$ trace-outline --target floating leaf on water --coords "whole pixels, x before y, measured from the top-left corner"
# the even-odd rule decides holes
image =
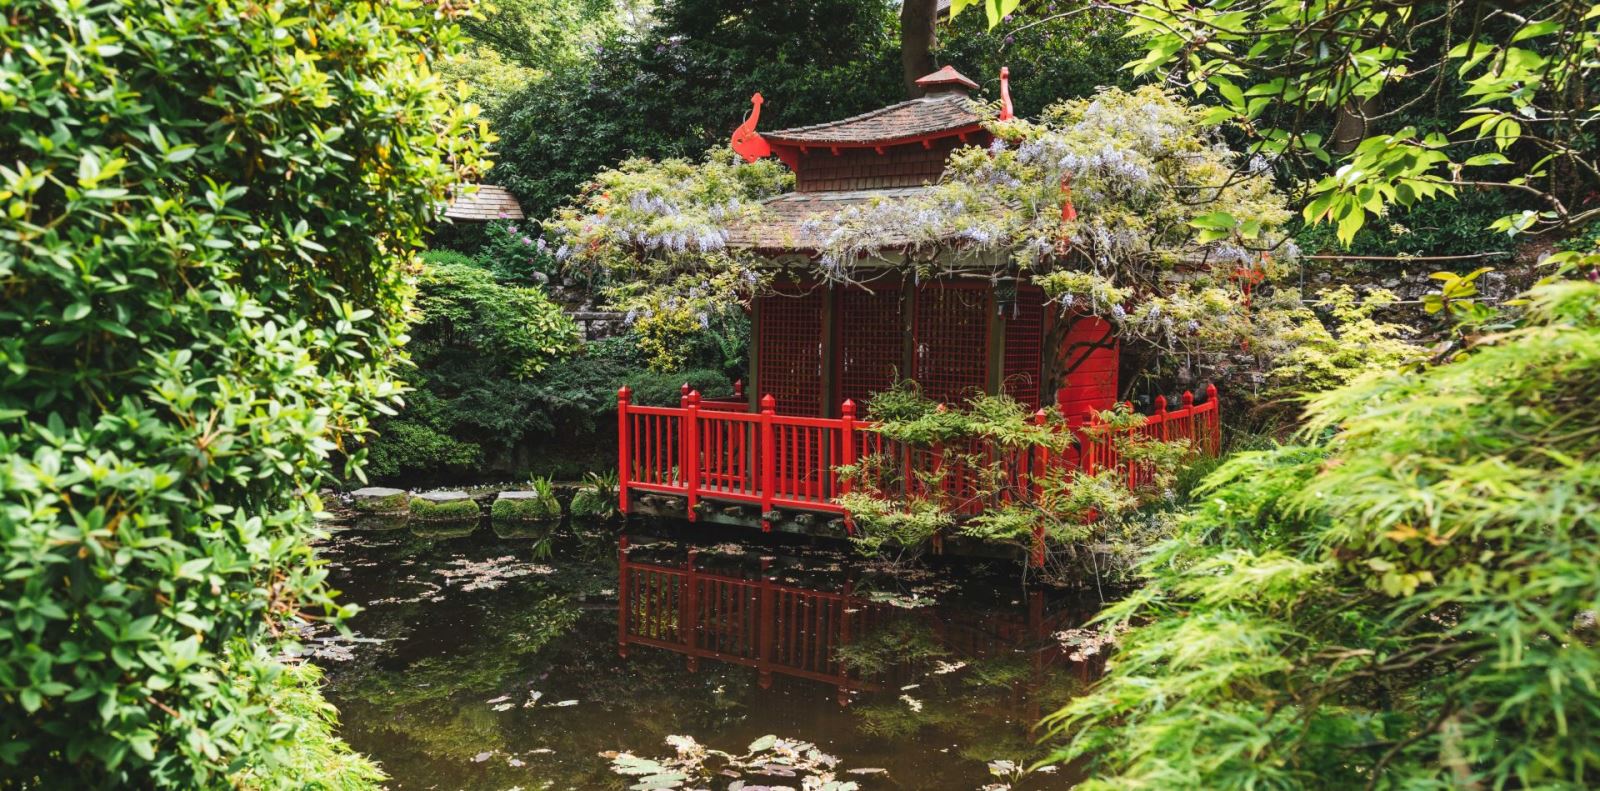
[[[488,751],[484,752],[480,752],[472,758],[473,762],[480,763],[488,760],[493,755],[493,751]]]
[[[501,703],[493,707],[493,710],[497,712],[502,712],[514,708],[514,704],[510,703]]]
[[[887,774],[888,770],[884,768],[858,768],[846,770],[848,774],[864,775]]]
[[[504,702],[510,700],[510,695],[502,695],[500,696],[486,701],[486,703],[491,704],[496,704]]]
[[[575,699],[569,699],[550,704],[555,707],[564,707],[577,705],[579,701]]]
[[[753,753],[770,749],[776,744],[777,736],[769,734],[761,737],[749,745],[748,752]]]

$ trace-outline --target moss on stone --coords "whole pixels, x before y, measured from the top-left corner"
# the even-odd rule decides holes
[[[475,520],[480,514],[480,510],[476,502],[463,493],[440,493],[432,495],[423,495],[412,498],[410,502],[410,514],[414,519],[426,521],[466,521]]]
[[[407,512],[410,496],[405,490],[380,487],[366,487],[352,492],[352,507],[356,512],[386,514]]]
[[[561,514],[560,504],[552,493],[531,491],[501,492],[491,509],[492,519],[496,521],[526,522],[559,521]]]
[[[599,518],[609,518],[616,511],[615,496],[613,492],[604,492],[586,484],[576,491],[569,507],[573,517],[594,519]]]

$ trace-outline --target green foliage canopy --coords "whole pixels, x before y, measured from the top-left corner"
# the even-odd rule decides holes
[[[446,100],[428,64],[453,46],[451,13],[412,3],[284,1],[246,6],[129,0],[104,4],[17,2],[0,17],[0,278],[0,544],[0,776],[27,787],[217,787],[248,765],[255,785],[294,785],[295,739],[319,737],[271,714],[283,677],[269,638],[289,634],[301,619],[342,615],[308,546],[331,456],[401,391],[393,373],[409,292],[404,267],[453,182],[480,165],[471,109]]]

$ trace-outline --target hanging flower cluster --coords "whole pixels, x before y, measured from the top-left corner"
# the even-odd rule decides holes
[[[571,204],[545,223],[557,260],[570,271],[600,283],[609,304],[623,314],[659,368],[676,365],[683,335],[701,331],[738,308],[759,290],[764,278],[756,256],[729,247],[731,229],[759,217],[760,201],[788,190],[794,177],[777,161],[743,162],[729,150],[712,151],[705,161],[631,159],[598,175]]]
[[[961,148],[951,156],[943,182],[918,196],[886,198],[818,221],[831,228],[819,257],[823,274],[847,281],[863,268],[882,267],[891,254],[901,255],[924,275],[988,269],[995,278],[1022,275],[1043,286],[1063,310],[1099,315],[1118,324],[1124,336],[1140,336],[1169,349],[1202,339],[1193,324],[1243,315],[1236,271],[1244,267],[1277,276],[1298,252],[1278,229],[1291,216],[1265,162],[1241,160],[1203,120],[1203,114],[1152,85],[1130,92],[1112,89],[1050,107],[1039,120],[990,120],[987,125],[996,137],[990,146]],[[1227,320],[1230,338],[1249,322]]]

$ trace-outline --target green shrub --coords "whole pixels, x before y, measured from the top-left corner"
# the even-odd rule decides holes
[[[1149,585],[1100,616],[1116,629],[1128,627],[1104,680],[1057,715],[1054,725],[1072,739],[1060,758],[1084,757],[1088,788],[1593,788],[1600,783],[1600,646],[1593,622],[1600,594],[1600,284],[1566,281],[1534,290],[1527,325],[1495,335],[1457,362],[1416,373],[1376,373],[1311,399],[1305,445],[1239,454],[1211,475],[1176,538],[1156,550],[1141,567]]]
[[[0,17],[0,284],[0,592],[0,777],[32,788],[219,788],[250,766],[257,786],[295,785],[307,745],[274,707],[289,692],[270,635],[293,633],[300,618],[341,617],[310,547],[319,488],[330,483],[329,455],[367,430],[367,418],[401,392],[393,373],[409,290],[405,268],[458,172],[481,164],[470,112],[451,101],[426,66],[454,44],[446,6],[338,1],[242,5],[138,0],[93,4],[17,0]],[[354,475],[365,455],[355,452],[345,471]],[[301,702],[314,706],[315,690],[301,686]]]
[[[475,501],[471,498],[443,501],[434,501],[414,496],[410,502],[409,512],[413,519],[425,521],[449,521],[476,520],[480,514],[480,509]]]
[[[595,519],[609,519],[619,514],[619,483],[616,471],[609,471],[605,473],[588,473],[573,497],[570,506],[571,516]]]
[[[280,678],[266,704],[280,723],[290,729],[292,736],[286,749],[276,755],[254,754],[233,780],[236,786],[247,791],[274,789],[318,791],[350,791],[378,787],[386,778],[384,773],[366,757],[353,751],[334,734],[338,721],[338,711],[322,697],[320,690],[323,675],[321,669],[310,663],[282,664]]]

